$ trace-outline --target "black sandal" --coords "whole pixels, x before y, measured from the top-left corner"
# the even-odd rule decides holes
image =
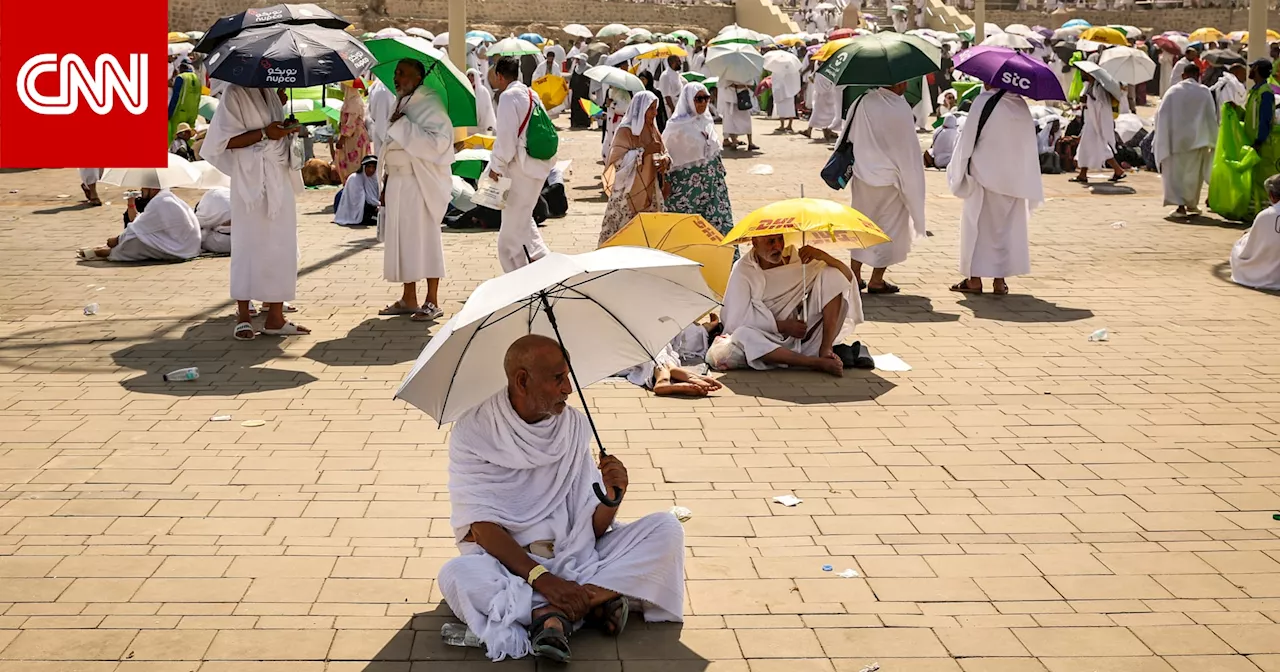
[[[571,654],[568,642],[567,628],[572,626],[567,616],[558,612],[549,612],[534,619],[528,629],[533,654],[538,657],[544,657],[559,663],[568,663],[571,659]],[[560,621],[561,628],[547,627],[546,621],[556,619]]]
[[[894,294],[899,292],[900,288],[887,282],[885,282],[882,286],[878,287],[867,286],[866,291],[867,294]]]
[[[967,279],[964,279],[949,288],[951,291],[963,293],[978,294],[982,294],[983,290],[981,287],[975,288],[970,287]]]
[[[627,624],[630,606],[629,601],[625,596],[620,595],[602,604],[591,612],[586,620],[586,624],[596,628],[607,636],[616,637],[620,636]]]
[[[1118,182],[1126,178],[1128,174],[1122,173],[1118,175],[1114,175],[1110,178],[1108,178],[1108,181],[1113,183]]]
[[[1083,184],[1087,184],[1089,183],[1087,178],[1082,179],[1078,177],[1069,178],[1069,182]]]

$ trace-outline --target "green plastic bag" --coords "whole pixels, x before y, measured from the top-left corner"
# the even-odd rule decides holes
[[[1211,210],[1227,219],[1235,221],[1250,221],[1253,216],[1251,204],[1252,176],[1253,169],[1260,159],[1256,152],[1247,141],[1239,107],[1227,104],[1222,106],[1221,120],[1211,173],[1208,195],[1208,204]]]
[[[1075,102],[1079,100],[1084,90],[1084,84],[1082,72],[1079,68],[1072,67],[1072,81],[1067,93],[1069,102]],[[1083,52],[1076,51],[1073,54],[1068,64],[1073,66],[1077,62],[1085,60]]]
[[[554,158],[558,151],[558,133],[554,125],[541,104],[535,103],[530,92],[530,110],[520,131],[524,131],[523,126],[527,125],[526,140],[526,151],[530,157],[539,160],[546,160]]]

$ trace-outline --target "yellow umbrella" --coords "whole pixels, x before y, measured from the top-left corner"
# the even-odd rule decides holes
[[[191,37],[181,32],[168,32],[168,43],[171,44],[189,42],[191,41]]]
[[[735,225],[725,237],[723,245],[738,244],[750,238],[781,234],[800,234],[803,242],[834,245],[846,248],[864,248],[890,241],[889,237],[874,223],[860,212],[850,207],[824,199],[797,198],[777,202],[753,211]]]
[[[637,59],[655,59],[660,58],[665,59],[670,56],[685,57],[689,54],[685,49],[677,45],[666,43],[660,43],[653,45],[657,47],[637,56]]]
[[[532,88],[539,96],[545,108],[552,109],[562,104],[569,95],[569,88],[564,78],[553,74],[549,74],[532,81]]]
[[[1124,33],[1113,28],[1107,27],[1092,27],[1084,31],[1080,34],[1079,39],[1085,39],[1101,43],[1122,46],[1128,45],[1128,41]]]
[[[1224,40],[1226,37],[1222,32],[1215,28],[1209,27],[1204,27],[1192,32],[1187,38],[1192,42],[1214,42]]]
[[[492,150],[496,137],[491,135],[478,134],[474,134],[467,137],[462,141],[463,149],[483,149]]]
[[[1280,32],[1271,29],[1267,29],[1266,34],[1268,43],[1278,41],[1280,41]],[[1247,44],[1249,41],[1249,35],[1248,31],[1238,31],[1240,34],[1239,38],[1231,37],[1237,34],[1233,33],[1227,37],[1233,39],[1238,39],[1243,43]]]
[[[662,250],[702,264],[702,273],[709,287],[720,296],[724,294],[733,262],[734,254],[732,248],[720,245],[724,237],[701,215],[677,213],[640,213],[600,246],[634,246]]]
[[[798,36],[790,34],[782,35],[775,38],[775,43],[782,46],[792,47],[805,45],[806,43],[804,39]]]
[[[843,38],[831,41],[823,45],[813,56],[812,60],[818,62],[823,62],[833,55],[835,52],[851,43],[856,38]]]

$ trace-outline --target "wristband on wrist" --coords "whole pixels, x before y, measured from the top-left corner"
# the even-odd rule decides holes
[[[527,582],[531,587],[535,581],[543,575],[549,573],[549,570],[543,565],[539,564],[531,570],[527,578]]]

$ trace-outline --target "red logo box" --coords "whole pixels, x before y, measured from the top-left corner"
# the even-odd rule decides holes
[[[26,0],[0,0],[0,168],[159,167],[167,164],[167,58],[168,0],[132,0],[128,3],[76,0],[50,5]]]

